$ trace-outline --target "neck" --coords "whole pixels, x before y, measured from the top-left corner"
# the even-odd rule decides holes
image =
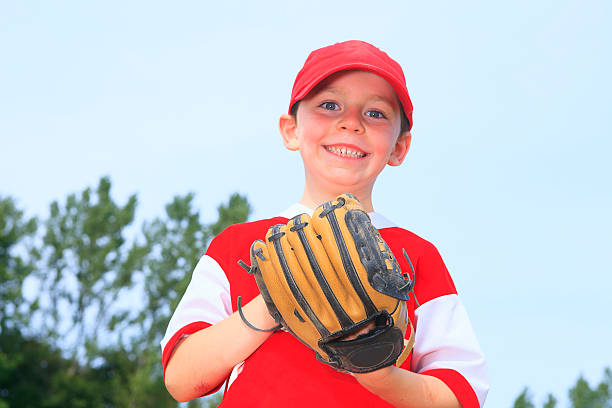
[[[348,187],[343,190],[337,187],[328,189],[322,188],[314,188],[310,183],[306,182],[302,198],[299,203],[313,209],[325,202],[335,200],[340,194],[349,192],[355,195],[358,199],[366,212],[374,212],[372,201],[372,191],[373,185],[360,188]]]

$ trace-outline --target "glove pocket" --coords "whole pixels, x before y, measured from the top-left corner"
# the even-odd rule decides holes
[[[319,340],[319,347],[329,355],[329,361],[324,360],[317,356],[318,359],[341,371],[347,371],[357,373],[363,373],[373,371],[394,364],[401,353],[404,345],[402,330],[395,326],[392,316],[385,311],[381,312],[357,324],[350,329],[339,331]],[[367,333],[362,334],[356,338],[349,340],[341,340],[369,325],[373,321],[376,326]]]

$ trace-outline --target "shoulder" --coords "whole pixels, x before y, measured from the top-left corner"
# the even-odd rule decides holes
[[[406,229],[396,226],[391,226],[386,228],[378,229],[381,235],[388,245],[402,245],[410,247],[414,251],[421,253],[427,253],[429,254],[438,253],[437,249],[433,243]]]
[[[227,227],[223,231],[213,238],[208,247],[206,254],[212,257],[220,263],[232,253],[236,252],[235,249],[238,249],[240,256],[244,256],[243,253],[249,250],[254,240],[263,239],[270,226],[281,223],[286,223],[287,219],[280,217],[273,217],[254,221],[234,224]]]
[[[213,239],[213,243],[216,240],[222,240],[244,236],[264,235],[270,226],[281,223],[285,223],[289,220],[283,217],[278,216],[275,217],[248,222],[233,224],[227,227]]]
[[[421,304],[445,295],[457,294],[456,288],[448,270],[438,250],[434,244],[427,240],[408,230],[397,227],[392,227],[379,230],[383,238],[394,254],[400,265],[402,271],[412,271],[409,262],[405,257],[403,253],[405,250],[415,271],[416,276],[415,283],[415,290],[418,299]]]
[[[378,229],[382,237],[388,244],[407,245],[415,249],[432,250],[436,250],[434,245],[430,242],[405,228],[402,228],[384,215],[378,212],[372,212],[368,214],[372,223],[376,229]]]

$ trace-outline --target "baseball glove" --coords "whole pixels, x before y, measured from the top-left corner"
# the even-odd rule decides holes
[[[407,313],[406,303],[413,288],[414,280],[404,276],[395,258],[355,196],[351,194],[342,194],[335,201],[327,202],[315,210],[312,218],[305,214],[294,217],[285,225],[275,225],[268,230],[264,241],[258,240],[251,245],[251,267],[242,262],[238,262],[253,275],[269,311],[279,326],[270,330],[281,328],[289,332],[316,353],[317,359],[341,371],[360,373],[373,371],[392,364],[401,365],[413,346],[414,330]],[[256,330],[244,317],[239,301],[239,312],[246,324]],[[411,340],[403,341],[409,326]]]

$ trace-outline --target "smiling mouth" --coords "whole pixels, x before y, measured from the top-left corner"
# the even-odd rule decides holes
[[[350,149],[344,146],[341,147],[337,146],[324,146],[326,150],[334,154],[342,157],[353,158],[362,158],[368,155],[367,153]]]

